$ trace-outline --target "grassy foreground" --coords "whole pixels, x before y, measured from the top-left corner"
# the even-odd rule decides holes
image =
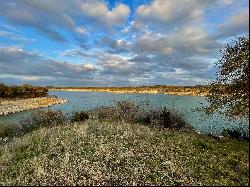
[[[240,141],[233,139],[218,139],[205,135],[201,135],[197,134],[192,131],[179,131],[167,129],[162,129],[136,124],[132,124],[124,122],[111,122],[108,120],[96,120],[90,119],[84,122],[76,122],[61,126],[55,126],[50,128],[46,127],[32,131],[19,137],[14,137],[11,141],[0,144],[0,185],[248,185],[249,181],[249,144],[245,141]]]

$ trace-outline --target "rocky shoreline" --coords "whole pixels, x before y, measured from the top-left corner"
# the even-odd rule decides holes
[[[0,116],[4,115],[11,114],[24,111],[29,110],[40,108],[47,107],[58,104],[61,104],[70,101],[56,97],[49,96],[47,97],[42,97],[23,99],[0,99]]]
[[[200,92],[201,93],[193,92],[175,91],[170,91],[160,92],[160,91],[155,89],[155,90],[122,90],[118,90],[100,89],[82,89],[84,88],[78,89],[72,89],[70,88],[66,89],[60,88],[53,88],[48,90],[53,91],[74,91],[91,92],[101,92],[118,93],[134,93],[151,94],[157,94],[162,93],[160,94],[174,95],[191,96],[206,96],[206,93]]]

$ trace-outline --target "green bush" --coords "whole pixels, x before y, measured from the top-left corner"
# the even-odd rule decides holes
[[[246,132],[239,129],[224,129],[222,133],[223,136],[228,137],[239,140],[244,140],[249,141],[249,134],[246,133]]]
[[[0,138],[2,138],[2,139],[6,137],[10,138],[15,136],[19,136],[27,133],[37,129],[39,128],[46,127],[50,128],[55,126],[66,125],[69,121],[67,115],[63,114],[64,113],[60,110],[55,111],[49,110],[39,110],[32,113],[31,117],[27,119],[22,121],[21,120],[19,124],[14,123],[12,124],[7,123],[1,124],[0,122]]]
[[[85,111],[82,111],[78,112],[74,112],[72,116],[71,117],[70,121],[73,122],[82,122],[87,120],[88,118],[89,120],[89,116]]]
[[[166,128],[174,129],[178,130],[182,129],[186,129],[191,128],[183,118],[181,114],[176,111],[172,109],[171,110],[166,108],[167,107],[164,107],[162,108],[151,110],[150,115],[151,122],[154,126],[158,126]]]
[[[0,123],[0,138],[3,138],[1,139],[8,137],[13,137],[19,134],[20,134],[21,130],[21,127],[18,125],[14,123],[13,124],[11,123]]]
[[[22,124],[22,128],[23,132],[27,132],[43,127],[51,127],[56,126],[63,125],[67,124],[68,120],[67,116],[63,114],[64,113],[60,110],[55,111],[49,110],[38,110],[34,112],[30,118],[21,122]]]
[[[150,125],[155,127],[166,128],[177,129],[181,129],[190,128],[188,124],[186,123],[182,117],[177,111],[171,110],[165,108],[151,109],[150,108],[148,103],[142,102],[137,104],[132,101],[128,100],[124,100],[126,101],[122,101],[116,102],[116,104],[112,106],[106,107],[99,107],[95,109],[88,111],[89,114],[91,118],[104,119],[114,120],[119,121],[124,121],[130,123],[138,123]]]

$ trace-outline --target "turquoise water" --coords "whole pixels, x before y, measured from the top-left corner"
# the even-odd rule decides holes
[[[88,109],[94,108],[97,106],[105,106],[112,105],[116,101],[125,100],[129,99],[136,102],[145,101],[149,102],[152,107],[161,107],[165,106],[169,108],[173,108],[178,111],[182,113],[184,118],[195,128],[200,131],[204,133],[209,133],[217,135],[221,133],[223,129],[228,128],[236,128],[240,125],[244,130],[249,131],[249,124],[248,120],[241,121],[231,120],[227,120],[223,118],[219,114],[215,114],[212,116],[207,116],[200,112],[194,111],[197,107],[201,107],[203,105],[207,105],[205,97],[197,96],[182,96],[159,94],[119,94],[115,93],[95,92],[82,92],[50,91],[50,95],[55,95],[61,98],[67,99],[71,102],[49,107],[54,110],[60,109],[66,112]],[[28,118],[32,111],[23,112],[0,117],[0,121],[5,122],[14,122]]]

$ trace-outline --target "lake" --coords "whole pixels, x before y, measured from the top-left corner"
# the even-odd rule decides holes
[[[165,106],[168,108],[173,108],[183,114],[184,119],[194,127],[198,130],[203,133],[210,133],[216,135],[220,134],[224,128],[238,128],[239,124],[245,131],[249,132],[249,122],[247,119],[242,121],[232,120],[228,120],[223,118],[219,114],[215,114],[211,116],[208,116],[200,112],[194,111],[197,107],[201,107],[203,105],[207,105],[205,97],[199,96],[183,96],[160,94],[135,94],[137,93],[130,94],[126,93],[122,94],[101,92],[93,92],[71,91],[50,91],[48,94],[57,96],[64,99],[67,99],[71,102],[53,106],[49,108],[55,110],[60,109],[66,112],[88,109],[94,108],[98,106],[106,106],[114,104],[115,101],[127,100],[128,99],[132,100],[136,102],[144,101],[148,101],[152,107],[161,107]],[[5,116],[0,116],[0,122],[16,122],[28,118],[32,111],[27,111]]]

